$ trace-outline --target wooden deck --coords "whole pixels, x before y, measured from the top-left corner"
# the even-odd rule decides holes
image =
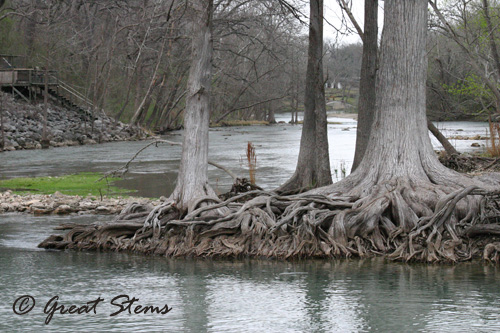
[[[48,85],[54,86],[59,84],[57,77],[57,73],[54,71],[48,71],[35,69],[29,68],[12,68],[10,69],[0,69],[0,86],[17,86],[15,87],[41,86],[45,84],[45,76],[47,73],[48,79]]]
[[[49,96],[60,103],[64,107],[75,110],[88,118],[91,114],[94,107],[91,101],[84,94],[68,84],[58,79],[57,71],[45,70],[46,69],[24,67],[25,62],[23,57],[10,55],[4,55],[0,54],[0,89],[11,91],[28,102],[31,102],[44,95],[45,81],[47,81]]]
[[[54,71],[47,71],[44,69],[34,68],[26,66],[25,58],[21,56],[9,55],[0,54],[0,86],[11,86],[22,87],[39,86],[45,84],[45,77],[47,74],[48,84],[51,85],[58,85],[57,73]]]

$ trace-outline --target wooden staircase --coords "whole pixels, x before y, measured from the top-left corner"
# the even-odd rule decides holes
[[[37,67],[31,68],[27,68],[22,65],[23,61],[19,60],[23,57],[8,55],[4,55],[0,54],[0,88],[10,91],[22,98],[27,102],[31,102],[44,95],[44,89],[47,80],[49,96],[66,108],[78,112],[83,120],[90,120],[93,116],[94,105],[85,95],[70,85],[60,80],[55,71],[40,69]]]
[[[94,107],[93,103],[86,97],[71,86],[67,84],[60,80],[58,80],[58,85],[49,87],[48,91],[51,97],[58,101],[62,106],[68,109],[75,111],[80,114],[83,120],[89,120],[93,118],[96,119],[92,111]]]

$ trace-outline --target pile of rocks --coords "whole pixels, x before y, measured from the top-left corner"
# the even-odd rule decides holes
[[[93,123],[82,120],[82,115],[75,110],[70,110],[50,103],[47,118],[47,126],[49,134],[50,145],[54,147],[101,143],[112,141],[120,141],[139,140],[149,138],[149,134],[139,127],[118,122],[102,114],[97,115]],[[3,126],[5,141],[3,150],[32,149],[41,149],[41,144],[43,124],[43,104],[34,105],[15,99],[9,94],[0,92],[1,105],[4,122]],[[0,127],[0,152],[2,143],[2,133]]]
[[[125,198],[120,197],[116,198],[106,198],[108,197],[99,198],[91,196],[90,197],[72,196],[64,195],[59,192],[49,195],[34,194],[32,195],[20,195],[14,194],[10,191],[0,192],[0,213],[13,212],[18,212],[29,213],[37,215],[54,214],[117,214],[129,204],[134,203],[158,205],[160,201],[153,201],[149,199],[133,197]]]
[[[472,136],[465,136],[457,135],[459,136],[454,136],[447,138],[450,140],[489,140],[490,138],[491,137],[478,135]]]

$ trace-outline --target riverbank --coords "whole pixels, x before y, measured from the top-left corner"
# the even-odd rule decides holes
[[[121,122],[117,122],[113,119],[103,114],[96,115],[93,123],[82,120],[82,115],[75,110],[68,109],[49,103],[47,118],[48,138],[52,147],[72,146],[101,143],[115,141],[129,141],[145,139],[151,137],[151,134],[136,126],[130,126]],[[0,126],[0,151],[10,151],[24,149],[41,149],[43,126],[43,104],[36,105],[17,100],[9,94],[0,92],[0,97],[2,101],[3,117],[3,134]],[[3,137],[5,141],[2,149]]]
[[[9,213],[14,212],[38,215],[45,215],[54,214],[58,215],[79,214],[118,214],[127,206],[132,203],[136,203],[155,206],[159,204],[161,200],[153,200],[148,198],[132,197],[113,197],[79,196],[64,195],[59,192],[52,194],[35,194],[21,195],[12,193],[12,191],[0,192],[0,213]]]

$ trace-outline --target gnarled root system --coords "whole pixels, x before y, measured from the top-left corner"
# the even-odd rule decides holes
[[[191,212],[183,216],[170,200],[155,208],[132,204],[111,223],[86,225],[61,226],[69,231],[63,236],[51,236],[38,246],[45,248],[73,248],[80,249],[128,251],[170,256],[223,257],[265,257],[286,258],[339,257],[383,255],[396,260],[435,262],[439,261],[456,262],[482,257],[496,262],[500,261],[500,190],[485,189],[474,185],[466,187],[448,186],[395,180],[372,186],[369,191],[360,184],[341,194],[342,184],[336,187],[338,191],[323,190],[288,196],[257,190],[237,195],[222,202],[208,204],[202,197]],[[229,213],[221,217],[219,208],[225,208]]]

